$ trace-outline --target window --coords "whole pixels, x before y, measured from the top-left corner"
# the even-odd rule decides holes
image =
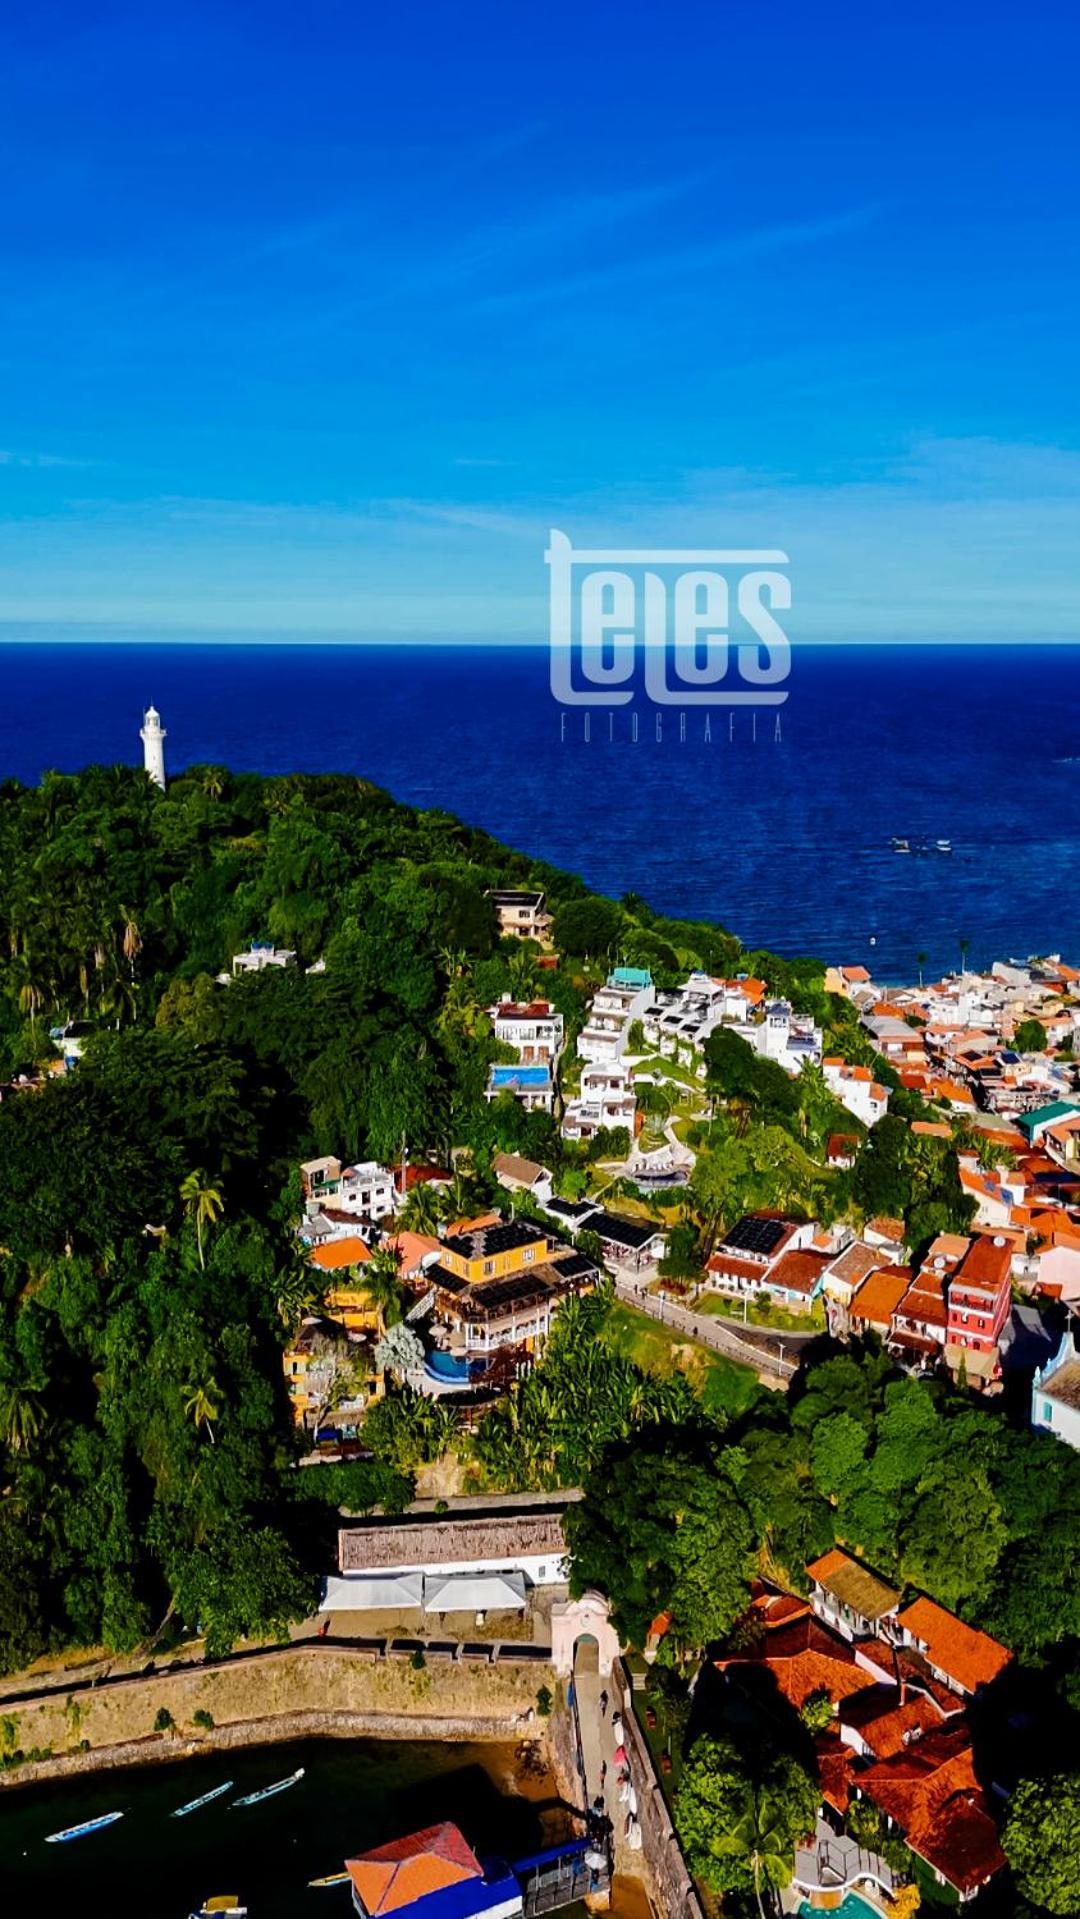
[[[1044,1398],[1042,1402],[1041,1411],[1041,1423],[1048,1425],[1052,1424],[1053,1414],[1052,1402]]]
[[[493,1260],[485,1260],[483,1264],[483,1272],[485,1276],[491,1276],[495,1269]]]

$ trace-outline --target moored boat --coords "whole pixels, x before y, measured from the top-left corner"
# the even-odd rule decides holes
[[[952,849],[952,845],[950,840],[946,838],[945,839],[939,838],[935,843],[936,850],[940,853],[951,853]]]
[[[181,1818],[193,1813],[221,1797],[231,1789],[234,1782],[229,1780],[173,1811],[170,1816],[174,1818]]]
[[[286,1790],[303,1779],[304,1769],[300,1768],[291,1775],[256,1792],[243,1796],[232,1803],[232,1809],[254,1805]]]
[[[891,841],[892,850],[896,853],[910,853],[911,849],[909,840],[905,838],[900,838],[894,837]]]
[[[340,1871],[307,1881],[308,1887],[313,1889],[333,1886],[348,1882],[350,1876],[347,1871]]]
[[[45,1843],[65,1843],[111,1826],[124,1817],[123,1811],[114,1811],[46,1836]]]
[[[190,1919],[246,1919],[248,1908],[239,1904],[235,1895],[217,1895],[207,1899],[202,1907],[190,1915]]]

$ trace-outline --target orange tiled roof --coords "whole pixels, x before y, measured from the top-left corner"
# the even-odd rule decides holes
[[[372,1256],[369,1249],[360,1236],[347,1236],[326,1243],[314,1250],[311,1256],[311,1262],[324,1271],[338,1271],[368,1262]]]
[[[402,1229],[387,1244],[396,1252],[402,1272],[408,1274],[419,1268],[423,1259],[430,1254],[438,1254],[441,1250],[441,1242],[435,1238]]]
[[[855,1293],[850,1310],[853,1319],[873,1325],[887,1325],[911,1283],[912,1269],[906,1266],[884,1266],[870,1274]]]
[[[969,1692],[992,1682],[1010,1662],[1012,1656],[1008,1649],[988,1635],[967,1625],[928,1597],[920,1597],[897,1615],[897,1624],[926,1647],[928,1662]]]
[[[868,1691],[849,1703],[844,1709],[844,1724],[857,1732],[875,1759],[887,1759],[904,1749],[911,1739],[937,1730],[946,1716],[943,1709],[927,1694],[912,1689],[903,1700],[897,1687],[882,1687],[876,1695]]]
[[[355,1859],[345,1861],[346,1869],[361,1902],[372,1919],[398,1910],[431,1893],[482,1875],[481,1864],[456,1825],[446,1822],[375,1849]]]
[[[890,1216],[876,1216],[867,1222],[867,1230],[872,1230],[880,1236],[898,1244],[902,1244],[904,1239],[904,1229],[903,1222]]]
[[[910,1129],[913,1135],[924,1137],[930,1137],[947,1140],[951,1140],[952,1134],[948,1124],[919,1120],[911,1121]]]
[[[769,1272],[768,1285],[770,1289],[781,1289],[799,1293],[809,1298],[815,1284],[829,1262],[829,1255],[805,1250],[794,1249],[785,1252]]]
[[[963,1726],[925,1736],[889,1759],[871,1765],[859,1775],[859,1789],[899,1825],[912,1848],[960,1891],[972,1890],[1004,1866],[997,1830],[975,1772],[969,1732]]]
[[[798,1712],[813,1695],[825,1692],[835,1704],[876,1683],[872,1676],[857,1665],[851,1645],[828,1632],[813,1618],[807,1615],[768,1633],[760,1646],[715,1661],[719,1671],[768,1669],[779,1691]]]
[[[976,1234],[955,1275],[957,1283],[995,1290],[1007,1284],[1011,1270],[1012,1247],[1005,1235],[996,1233],[993,1237],[986,1234]]]

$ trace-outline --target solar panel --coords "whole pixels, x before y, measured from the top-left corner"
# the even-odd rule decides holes
[[[788,1230],[788,1223],[781,1220],[750,1215],[742,1217],[724,1238],[724,1245],[734,1250],[751,1252],[766,1256],[774,1251]]]

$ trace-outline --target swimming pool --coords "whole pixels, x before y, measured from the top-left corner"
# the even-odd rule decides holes
[[[828,1908],[829,1919],[881,1919],[880,1910],[853,1892],[848,1892],[838,1907]],[[799,1908],[800,1919],[822,1919],[823,1909],[812,1906],[808,1901],[804,1900]]]
[[[436,1348],[425,1357],[425,1369],[432,1378],[446,1383],[467,1384],[471,1376],[471,1362],[463,1356],[456,1355]]]

